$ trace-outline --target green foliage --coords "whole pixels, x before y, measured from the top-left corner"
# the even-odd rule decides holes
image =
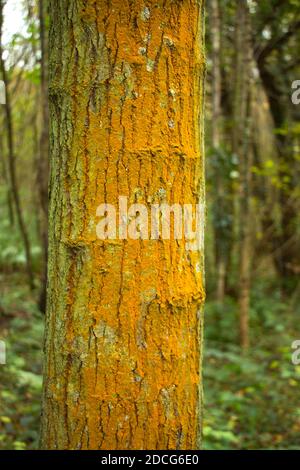
[[[12,226],[7,213],[5,217],[6,210],[5,205],[6,187],[0,189],[0,210],[3,215],[0,219],[0,265],[2,270],[6,270],[9,272],[13,270],[25,270],[26,260],[24,247],[17,224],[16,219]],[[34,225],[29,223],[29,213],[26,213],[26,220],[29,230],[32,242],[31,249],[34,267],[37,271],[40,264],[41,248],[38,242],[38,236],[36,228]]]
[[[0,319],[0,325],[1,339],[5,339],[7,354],[7,365],[0,365],[0,450],[11,449],[17,450],[34,449],[38,447],[39,422],[42,381],[41,369],[43,328],[43,318],[37,311],[36,303],[24,285],[26,279],[19,275],[12,275],[9,280],[9,284],[4,285],[3,274],[1,280],[3,292],[0,307],[1,312]]]
[[[291,363],[291,343],[300,336],[300,330],[296,320],[300,310],[292,313],[287,303],[281,302],[278,294],[274,288],[271,295],[267,295],[267,286],[260,282],[253,289],[253,298],[251,314],[251,348],[247,354],[242,354],[237,343],[238,334],[236,313],[237,307],[232,299],[226,299],[224,306],[220,307],[215,303],[208,302],[206,310],[206,336],[204,366],[205,382],[204,445],[205,449],[294,449],[299,445],[298,438],[300,427],[300,414],[298,394],[300,382],[300,367]]]

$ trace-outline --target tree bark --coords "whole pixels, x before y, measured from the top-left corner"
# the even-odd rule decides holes
[[[128,196],[129,201],[148,205],[157,202],[197,204],[204,201],[203,140],[203,81],[205,66],[203,51],[203,2],[198,0],[176,1],[133,1],[52,0],[50,6],[50,140],[51,144],[50,215],[45,376],[42,427],[42,447],[48,449],[193,449],[199,445],[201,424],[201,351],[203,288],[203,250],[187,253],[184,240],[99,240],[96,236],[96,210],[101,203],[118,204],[118,196]]]

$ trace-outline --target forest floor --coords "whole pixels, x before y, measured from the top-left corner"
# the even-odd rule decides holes
[[[250,330],[251,334],[251,347],[247,353],[242,354],[238,344],[238,331],[237,306],[234,299],[227,298],[225,304],[220,307],[214,302],[207,302],[206,307],[204,374],[205,405],[204,448],[209,449],[299,449],[300,417],[299,387],[300,383],[300,366],[292,365],[292,343],[300,338],[299,305],[295,308],[296,297],[282,303],[279,292],[274,286],[264,284],[261,280],[253,289]]]
[[[275,290],[271,296],[266,286],[261,285],[254,288],[255,296],[251,313],[251,332],[252,346],[247,353],[242,354],[237,343],[237,307],[234,299],[228,298],[222,307],[208,300],[205,310],[206,319],[205,332],[204,380],[205,398],[204,429],[204,449],[299,449],[300,417],[299,388],[300,382],[300,366],[294,366],[291,361],[291,343],[300,337],[300,327],[297,321],[300,311],[291,311],[292,305],[283,304]],[[34,296],[26,286],[22,274],[0,274],[1,291],[0,304],[0,335],[5,338],[7,349],[7,365],[0,365],[0,449],[38,449],[38,442],[42,380],[42,352],[44,316],[38,312]]]

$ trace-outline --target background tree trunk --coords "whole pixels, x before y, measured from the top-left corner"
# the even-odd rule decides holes
[[[119,195],[128,196],[130,203],[197,203],[204,200],[203,143],[202,117],[204,61],[203,52],[203,3],[198,1],[139,2],[62,0],[51,2],[50,61],[50,109],[51,173],[47,325],[42,437],[42,447],[50,449],[193,449],[199,445],[201,421],[201,348],[203,289],[203,252],[186,252],[184,241],[96,240],[95,219],[97,206],[102,203],[117,204]]]
[[[293,141],[290,132],[275,133],[278,156],[279,158],[279,178],[285,184],[281,184],[279,191],[279,200],[281,212],[280,230],[273,230],[272,245],[274,257],[274,264],[280,278],[282,295],[283,299],[289,297],[299,282],[298,272],[292,268],[300,265],[299,249],[299,239],[295,230],[297,223],[297,217],[299,212],[298,201],[298,197],[295,197],[295,189],[298,185],[298,179],[297,174],[293,175],[295,158],[293,147]],[[269,102],[270,110],[274,125],[276,129],[285,129],[291,121],[292,114],[286,101],[286,90],[290,85],[280,62],[274,74],[266,62],[267,57],[262,54],[257,57],[257,64],[262,82]],[[298,117],[295,111],[294,121]]]
[[[48,0],[39,0],[39,13],[40,33],[41,55],[41,84],[40,93],[41,121],[42,125],[40,137],[39,148],[38,170],[37,174],[38,178],[37,182],[40,202],[40,226],[43,255],[43,269],[39,305],[41,311],[45,313],[46,301],[47,267],[48,249],[48,184],[49,162],[49,122],[48,99],[48,36],[46,28],[47,8]]]
[[[220,7],[218,0],[211,0],[210,5],[211,30],[212,58],[212,149],[218,162],[218,154],[220,151],[222,132],[221,122],[222,118],[222,110],[221,106],[222,90],[221,61],[221,30]],[[215,229],[216,270],[217,278],[216,299],[221,305],[224,301],[225,293],[226,273],[228,254],[224,245],[223,235],[218,222],[220,218],[224,217],[224,213],[219,213],[220,217],[216,216],[217,222]],[[220,171],[216,171],[215,176],[217,207],[220,211],[225,210],[224,203],[224,174],[220,174]]]
[[[249,314],[251,279],[251,255],[252,245],[251,228],[252,224],[251,217],[251,176],[252,152],[250,135],[251,131],[251,103],[252,69],[253,65],[251,45],[251,36],[250,21],[247,0],[239,0],[237,9],[236,30],[236,59],[235,78],[234,101],[234,117],[233,150],[239,159],[240,185],[239,200],[239,292],[238,290],[240,342],[243,349],[249,348]]]

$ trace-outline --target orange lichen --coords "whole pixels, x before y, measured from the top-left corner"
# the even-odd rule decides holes
[[[201,357],[201,307],[204,301],[202,252],[186,252],[185,240],[96,240],[96,208],[102,203],[118,204],[119,195],[127,196],[131,202],[160,203],[161,194],[169,204],[197,204],[203,197],[203,139],[199,121],[202,117],[202,87],[204,68],[202,37],[202,2],[197,0],[175,1],[82,1],[82,10],[67,10],[67,2],[62,0],[57,11],[53,11],[51,100],[52,118],[52,191],[50,215],[50,250],[45,379],[42,443],[46,449],[195,449],[199,436],[201,405],[200,361]]]

